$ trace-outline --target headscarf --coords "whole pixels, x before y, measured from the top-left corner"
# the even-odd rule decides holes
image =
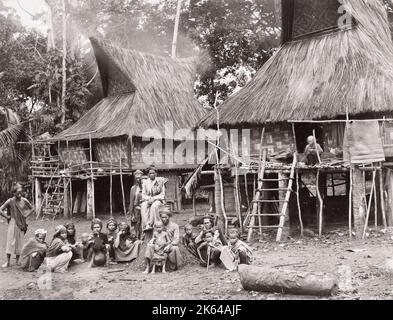
[[[107,230],[108,229],[108,225],[112,223],[115,224],[116,228],[118,227],[118,222],[115,220],[117,219],[111,218],[107,221],[106,226]]]
[[[36,235],[34,236],[41,235],[46,235],[47,233],[48,232],[44,229],[37,229],[34,234]]]
[[[127,237],[130,236],[131,232],[130,231],[130,227],[127,223],[123,222],[121,222],[118,227],[119,227],[119,230],[123,230],[124,227],[124,234],[122,234],[123,237]]]
[[[91,229],[92,231],[95,224],[99,224],[102,230],[103,226],[103,224],[101,220],[97,218],[96,218],[92,220],[91,225]]]
[[[136,170],[134,173],[134,177],[139,177],[137,176],[142,177],[143,176],[143,172],[140,170]]]
[[[56,238],[58,238],[61,233],[66,232],[66,229],[64,225],[58,225],[55,229],[55,233],[54,233],[52,241]]]

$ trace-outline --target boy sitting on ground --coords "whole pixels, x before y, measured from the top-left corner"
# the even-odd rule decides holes
[[[220,259],[219,258],[221,253],[222,243],[219,239],[214,238],[214,235],[212,231],[207,231],[204,233],[203,242],[198,246],[197,251],[198,255],[201,261],[207,266],[212,264],[214,266],[218,265],[220,263]],[[206,260],[202,258],[201,250],[206,247]]]
[[[253,263],[253,258],[252,249],[245,243],[239,239],[240,236],[238,230],[231,230],[229,233],[229,245],[222,248],[220,258],[221,261],[228,270],[231,271],[236,270],[239,264],[244,264],[249,265]]]

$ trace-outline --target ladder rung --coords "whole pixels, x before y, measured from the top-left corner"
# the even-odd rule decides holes
[[[282,214],[250,214],[250,216],[262,216],[260,217],[267,216],[286,216]]]
[[[273,179],[269,179],[261,178],[257,180],[260,180],[258,181],[269,182],[277,182],[284,181],[293,180],[293,178],[289,178]]]
[[[275,225],[273,226],[248,226],[245,228],[252,229],[257,229],[261,228],[272,229],[276,229],[283,228],[283,227]]]
[[[264,203],[277,203],[288,202],[290,201],[283,199],[285,200],[254,200],[251,202]]]
[[[268,191],[288,191],[293,192],[293,190],[288,188],[269,188],[271,189],[267,188],[266,189],[264,188],[262,189],[256,189],[256,191],[261,191],[259,192]]]

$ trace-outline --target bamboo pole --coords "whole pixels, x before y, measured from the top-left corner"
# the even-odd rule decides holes
[[[323,236],[322,235],[322,231],[323,213],[323,200],[320,193],[319,183],[320,181],[320,172],[319,168],[317,172],[316,183],[316,189],[319,202],[319,216],[318,214],[319,222],[319,237]]]
[[[261,171],[263,165],[262,162],[262,157],[264,162],[266,161],[266,150],[263,145],[263,142],[265,134],[265,127],[263,127],[261,134],[260,141],[259,160],[258,167],[258,171]],[[258,203],[258,216],[259,232],[262,237],[263,232],[262,227],[262,223],[261,210],[262,206],[261,203]],[[264,186],[264,185],[265,184],[261,183],[263,189]],[[262,176],[261,178],[263,179],[264,177]]]
[[[236,211],[238,216],[241,233],[243,233],[243,225],[241,211],[241,200],[239,196],[239,179],[238,168],[238,164],[236,161],[235,170],[235,193],[236,207]]]
[[[92,161],[92,135],[90,132],[89,137],[89,148],[90,166],[91,184],[91,189],[92,195],[91,193],[92,204],[92,208],[93,218],[97,217],[96,216],[95,211],[95,194],[94,177]]]
[[[113,217],[113,210],[112,195],[113,189],[112,191],[113,185],[112,187],[113,183],[112,166],[112,145],[110,142],[110,177],[109,175],[110,181],[110,216]]]
[[[363,231],[362,239],[364,239],[366,234],[366,232],[368,225],[369,217],[371,209],[372,199],[374,194],[376,173],[377,172],[373,171],[373,175],[372,180],[373,180],[370,194],[369,202],[367,210],[366,218]]]
[[[302,238],[304,235],[304,227],[302,219],[302,215],[300,197],[300,191],[299,176],[299,172],[297,169],[296,176],[296,186],[297,190],[296,195],[297,199],[298,213],[300,228],[300,234]],[[297,156],[297,153],[295,153],[294,156]]]
[[[179,27],[181,10],[181,6],[182,0],[178,0],[177,2],[177,6],[175,18],[175,22],[173,38],[172,46],[172,50],[171,54],[172,58],[176,58],[177,45],[178,31]]]
[[[349,237],[351,240],[352,236],[352,202],[353,194],[352,196],[353,190],[353,168],[351,164],[350,171],[350,179],[349,198],[349,211],[348,215],[349,231]]]
[[[380,195],[381,209],[382,213],[382,217],[383,221],[384,229],[387,229],[387,223],[385,207],[384,197],[383,178],[383,170],[381,167],[379,174]],[[382,163],[380,163],[380,166],[382,166]]]
[[[216,92],[214,104],[214,107],[216,111],[217,129],[217,139],[215,149],[217,165],[217,170],[220,187],[221,201],[221,205],[222,213],[224,221],[224,233],[227,234],[228,222],[226,213],[225,209],[224,196],[224,189],[221,172],[220,164],[220,160],[218,152],[218,148],[220,148],[220,116],[218,106],[218,104],[217,106],[219,94],[217,90]]]
[[[247,203],[248,207],[250,207],[250,202],[249,198],[248,187],[247,172],[245,172],[244,175],[244,179],[245,191]]]
[[[121,187],[122,195],[123,209],[124,215],[126,215],[126,211],[125,196],[123,180],[122,167],[122,160],[121,151],[119,151],[120,161],[120,177]]]
[[[321,164],[321,160],[319,152],[317,145],[316,135],[315,133],[315,129],[313,129],[314,145],[316,150],[317,156],[319,163],[320,164]]]

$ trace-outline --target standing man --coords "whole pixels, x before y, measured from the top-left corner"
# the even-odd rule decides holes
[[[144,231],[152,230],[155,223],[156,222],[160,221],[160,217],[159,212],[160,208],[163,204],[165,199],[165,180],[157,177],[157,174],[154,166],[150,166],[148,174],[148,179],[145,180],[142,185],[142,202],[141,207],[142,229]]]
[[[33,212],[33,208],[29,201],[22,196],[23,192],[22,186],[18,184],[13,187],[14,196],[6,201],[0,208],[0,214],[7,219],[8,223],[8,227],[6,249],[7,262],[1,267],[5,268],[10,266],[11,255],[14,254],[16,255],[16,264],[19,265],[19,259],[21,252],[23,243],[23,238],[26,232],[28,226],[26,222],[26,218]],[[8,214],[4,213],[8,208]]]
[[[130,216],[131,224],[134,228],[137,238],[141,240],[142,234],[142,225],[141,212],[142,190],[142,180],[143,172],[139,170],[134,172],[134,176],[135,184],[131,187],[130,192],[130,204],[128,214]]]

